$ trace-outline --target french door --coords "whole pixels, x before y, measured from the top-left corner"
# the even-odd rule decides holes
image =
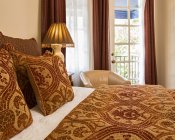
[[[143,62],[144,58],[143,35],[143,15],[142,0],[110,0],[110,5],[111,9],[110,14],[111,19],[110,22],[110,31],[111,35],[110,39],[111,45],[111,69],[115,72],[129,80],[134,84],[143,83],[144,79],[143,80],[144,67]]]

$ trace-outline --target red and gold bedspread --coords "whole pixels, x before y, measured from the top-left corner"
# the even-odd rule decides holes
[[[166,89],[160,86],[104,86],[103,88],[99,88],[94,91],[91,95],[78,105],[59,125],[45,140],[110,140],[175,140],[175,98],[172,97],[173,93]]]

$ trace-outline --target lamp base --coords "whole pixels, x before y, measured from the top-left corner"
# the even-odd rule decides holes
[[[62,60],[64,63],[64,56],[62,52],[61,51],[62,45],[58,44],[52,44],[51,46],[53,50],[53,55],[55,55],[59,56]]]

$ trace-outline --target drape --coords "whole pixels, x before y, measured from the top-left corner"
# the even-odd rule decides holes
[[[65,0],[41,0],[41,39],[43,40],[46,33],[51,24],[57,22],[62,22],[66,23],[66,5]],[[62,48],[62,52],[63,52],[65,58],[66,53],[65,55],[65,48]]]
[[[155,46],[155,41],[154,24],[154,0],[146,0],[145,4],[144,19],[144,23],[145,41],[145,84],[157,84],[157,76],[156,63]]]
[[[107,0],[93,0],[93,42],[94,60],[94,69],[97,70],[108,70],[109,68],[109,32],[109,1]]]

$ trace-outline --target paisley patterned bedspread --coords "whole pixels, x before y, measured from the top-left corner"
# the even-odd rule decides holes
[[[160,86],[148,86],[105,86],[101,88],[96,89],[91,95],[82,102],[67,116],[64,119],[59,125],[45,140],[175,140],[175,91],[168,90]]]

